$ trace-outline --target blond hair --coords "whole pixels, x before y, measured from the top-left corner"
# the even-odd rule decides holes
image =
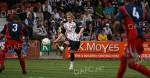
[[[66,15],[72,17],[74,16],[71,12],[67,12]]]

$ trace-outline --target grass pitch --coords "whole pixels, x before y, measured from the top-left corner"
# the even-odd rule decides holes
[[[69,60],[26,60],[26,62],[27,74],[25,75],[22,74],[20,65],[19,64],[18,60],[6,60],[5,63],[5,67],[6,69],[0,74],[0,78],[115,78],[118,70],[119,65],[119,61],[105,60],[87,60],[81,59],[83,60],[76,60],[75,63],[75,69],[71,71],[67,68],[69,68]],[[128,68],[124,76],[124,78],[148,78],[135,71]],[[145,61],[142,63],[143,62],[139,62],[141,63],[150,69],[150,61]]]

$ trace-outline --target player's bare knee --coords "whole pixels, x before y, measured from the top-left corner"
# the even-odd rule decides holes
[[[68,46],[70,44],[69,41],[64,41],[66,42],[62,43]]]

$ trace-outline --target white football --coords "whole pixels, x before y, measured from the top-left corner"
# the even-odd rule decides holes
[[[63,45],[62,47],[61,45],[60,50],[63,51],[64,49]]]
[[[42,44],[45,45],[50,45],[51,41],[49,40],[51,39],[45,38],[42,40]]]

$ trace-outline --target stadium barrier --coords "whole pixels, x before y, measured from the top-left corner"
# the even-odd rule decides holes
[[[75,57],[78,58],[118,58],[123,54],[124,50],[127,45],[127,42],[119,42],[109,41],[105,42],[97,41],[81,41],[80,48],[78,51],[75,51]],[[150,42],[145,42],[144,45],[144,53],[140,55],[139,54],[139,58],[150,58]],[[65,58],[69,58],[70,56],[69,50],[68,49],[70,48],[66,48]]]
[[[39,59],[40,57],[40,41],[38,40],[29,40],[29,47],[27,49],[26,55],[27,59]]]
[[[56,45],[55,45],[51,43],[49,44],[51,45],[45,45],[41,44],[41,45],[40,49],[41,47],[40,51],[43,52],[61,52],[57,49]],[[59,45],[62,45],[62,42],[60,42]]]
[[[56,46],[51,43],[51,44],[46,46],[41,44],[42,43],[38,40],[29,40],[29,45],[31,46],[27,48],[27,46],[25,41],[24,39],[23,43],[22,47],[23,46],[22,54],[28,59],[39,59],[40,57],[40,52],[59,52],[59,51]],[[7,50],[9,51],[5,54],[6,58],[17,58],[17,57],[16,53],[12,50]],[[4,46],[6,40],[0,40],[0,48],[1,50],[5,47]],[[63,42],[60,42],[60,46],[62,43]]]
[[[17,58],[17,57],[16,53],[12,50],[8,50],[8,51],[5,55],[6,58]],[[23,45],[22,54],[24,54],[25,56],[26,52],[26,42],[24,40],[22,47]],[[0,50],[4,49],[4,45],[6,40],[0,40]]]
[[[31,46],[27,48],[27,46],[25,41],[24,39],[23,43],[22,47],[23,45],[22,54],[28,59],[39,59],[40,57],[40,41],[38,40],[29,40],[29,45]],[[7,50],[9,51],[5,54],[6,58],[17,58],[17,56],[15,52],[13,51],[15,50]],[[0,40],[0,49],[2,50],[4,48],[5,40]]]
[[[109,41],[105,42],[95,41],[81,41],[80,48],[78,51],[75,51],[75,57],[78,58],[118,58],[122,55],[127,44],[126,42],[115,42]],[[26,47],[26,43],[24,40],[23,47],[22,53],[27,56],[25,57],[28,59],[39,59],[40,57],[40,52],[60,52],[58,51],[56,46],[51,44],[47,46],[40,44],[40,41],[36,40],[29,40],[30,47],[28,48]],[[144,45],[144,53],[139,56],[139,58],[150,58],[150,42],[145,42]],[[13,50],[9,50],[6,54],[6,58],[17,58],[16,54]],[[66,48],[65,51],[65,58],[69,58],[70,56],[69,52],[69,48]],[[4,47],[5,40],[1,40],[0,43],[1,41],[0,45],[0,49],[3,49]],[[60,46],[62,43],[63,42],[60,42]]]

